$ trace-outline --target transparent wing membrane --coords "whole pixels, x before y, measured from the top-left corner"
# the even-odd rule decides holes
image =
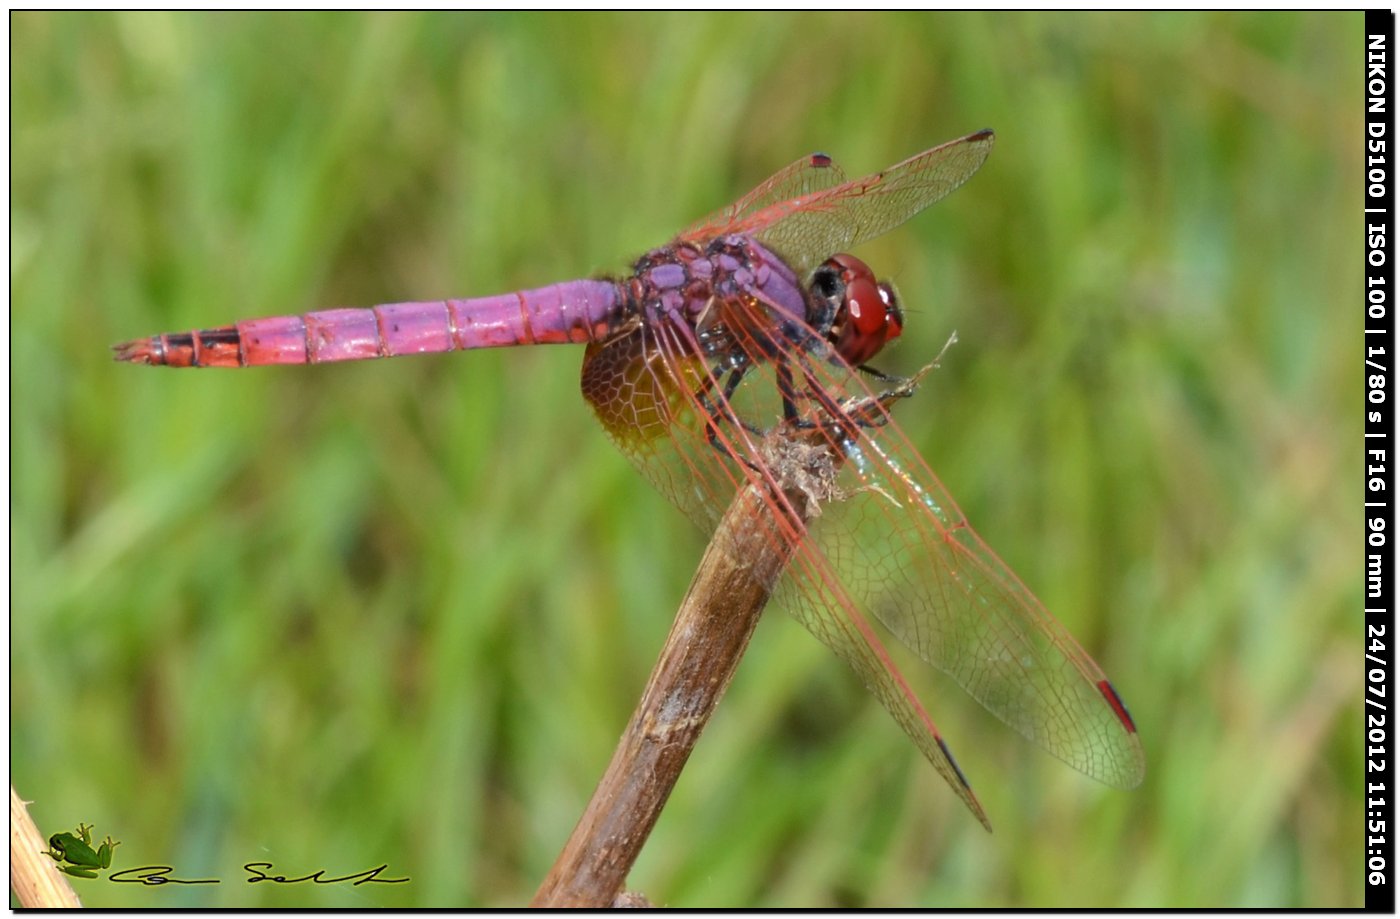
[[[992,149],[994,134],[984,130],[930,149],[882,171],[841,183],[831,168],[811,165],[812,156],[787,167],[741,199],[739,203],[690,229],[681,238],[698,239],[728,233],[748,233],[780,253],[798,270],[810,269],[828,257],[893,229],[964,184],[980,167]],[[795,186],[800,189],[804,180],[812,189],[787,199],[773,196],[774,190]]]

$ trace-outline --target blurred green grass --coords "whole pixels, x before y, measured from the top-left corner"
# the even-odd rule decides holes
[[[18,14],[12,16],[11,778],[46,834],[87,820],[122,840],[117,867],[162,863],[222,885],[171,890],[77,881],[88,906],[508,906],[526,901],[574,824],[630,713],[703,542],[612,450],[577,393],[578,349],[554,348],[231,373],[169,372],[112,364],[107,346],[134,336],[320,307],[490,293],[612,270],[806,151],[823,148],[857,174],[982,126],[998,130],[998,149],[967,188],[860,253],[898,283],[912,315],[889,369],[913,371],[956,329],[961,341],[899,420],[987,539],[1101,662],[1134,710],[1149,757],[1146,784],[1129,794],[1100,787],[1020,741],[935,674],[917,683],[997,827],[985,835],[844,667],[786,617],[767,617],[630,881],[668,906],[1359,906],[1361,849],[1357,370],[1360,338],[1358,14],[832,15]],[[385,862],[407,886],[247,887],[239,865],[352,873]]]

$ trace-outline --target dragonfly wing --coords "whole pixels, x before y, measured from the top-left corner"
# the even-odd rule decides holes
[[[801,197],[839,185],[847,181],[844,172],[827,154],[814,153],[798,160],[771,176],[733,203],[693,224],[680,235],[681,240],[704,240],[729,233],[731,228],[742,224],[755,213],[777,203]]]
[[[969,809],[988,830],[992,829],[990,821],[927,711],[904,678],[862,610],[858,599],[849,593],[818,538],[809,537],[796,555],[775,595],[776,602],[796,618],[804,627],[849,665]],[[812,526],[824,530],[825,510]]]
[[[1119,788],[1135,788],[1144,776],[1144,756],[1135,726],[1123,702],[1096,663],[974,531],[951,496],[919,456],[890,415],[890,405],[914,392],[912,383],[896,396],[872,393],[862,376],[834,355],[801,354],[794,348],[778,358],[803,369],[803,393],[823,392],[853,424],[815,428],[846,459],[818,517],[812,521],[792,575],[774,598],[859,671],[875,694],[928,755],[930,739],[946,753],[931,725],[925,738],[909,726],[911,707],[900,698],[908,690],[865,622],[873,617],[928,663],[948,675],[993,714],[1051,754],[1097,780]],[[875,685],[870,673],[887,668],[898,692]],[[831,417],[809,397],[804,403],[807,419]]]
[[[712,531],[745,477],[737,464],[708,441],[704,421],[706,411],[699,398],[709,379],[706,365],[682,334],[672,329],[638,329],[587,347],[582,374],[582,392],[611,439],[653,485],[707,533]]]
[[[835,253],[842,252],[895,228],[962,185],[979,169],[991,150],[995,135],[988,129],[929,149],[885,170],[795,198],[776,202],[742,217],[725,231],[749,233],[787,258],[799,271],[812,268]]]
[[[997,717],[1056,757],[1088,775],[1117,788],[1134,788],[1144,776],[1144,757],[1136,729],[1120,698],[1096,663],[970,527],[960,509],[887,415],[879,425],[865,427],[844,471],[839,500],[831,502],[810,527],[810,537],[858,608],[870,614],[928,663],[947,674]],[[825,616],[830,606],[806,596],[790,598],[793,605]]]

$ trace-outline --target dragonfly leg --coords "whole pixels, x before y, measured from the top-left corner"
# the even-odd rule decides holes
[[[860,428],[882,427],[890,421],[888,409],[893,402],[911,396],[916,390],[922,378],[929,368],[924,370],[912,377],[882,377],[883,381],[892,384],[890,388],[872,395],[852,398],[843,403],[842,411],[853,419]]]
[[[765,431],[739,417],[733,410],[731,400],[739,385],[753,366],[747,363],[742,366],[734,368],[727,379],[721,398],[721,405],[717,407],[712,403],[708,394],[715,386],[716,380],[712,375],[694,395],[707,414],[708,418],[713,419],[718,413],[732,424],[745,430],[750,434],[763,435]],[[711,419],[707,424],[707,437],[712,437],[718,433],[714,428],[714,423]]]
[[[720,454],[758,471],[758,467],[748,460],[738,455],[720,439],[716,416],[722,417],[731,424],[753,435],[762,436],[764,431],[740,418],[733,410],[731,400],[743,380],[753,365],[746,361],[731,370],[720,395],[720,404],[717,408],[709,397],[718,380],[711,374],[693,396],[706,413],[705,434],[708,443]]]
[[[791,367],[785,362],[778,365],[777,373],[787,423],[800,430],[833,429],[828,436],[836,443],[857,439],[860,428],[870,426],[857,417],[852,417],[849,407],[836,403],[815,378],[812,367],[800,357],[798,361],[806,388],[805,394],[817,402],[825,419],[799,418],[795,406],[799,394],[794,385]]]
[[[882,426],[888,421],[887,413],[872,410],[911,393],[913,380],[893,375],[862,365],[859,369],[892,388],[878,394],[838,403],[819,383],[813,369],[805,359],[797,358],[797,372],[801,372],[804,388],[799,388],[792,362],[787,360],[773,361],[774,371],[782,407],[783,424],[795,430],[826,429],[828,438],[835,444],[857,439],[861,429]],[[711,373],[693,395],[706,417],[704,428],[706,440],[720,454],[756,470],[755,464],[739,454],[721,438],[718,425],[721,419],[751,435],[762,438],[769,432],[741,418],[733,407],[733,399],[740,386],[756,365],[740,354],[733,361],[721,387],[720,378]],[[802,418],[799,406],[807,400],[814,400],[820,408],[821,418]]]
[[[803,430],[829,429],[828,435],[834,443],[856,439],[860,430],[885,426],[891,420],[887,410],[892,403],[913,394],[928,371],[938,364],[931,364],[912,377],[887,374],[867,365],[859,365],[856,369],[889,386],[882,391],[848,398],[837,404],[816,380],[815,371],[807,361],[798,359],[807,387],[806,394],[820,405],[826,419],[797,418],[794,408],[798,392],[793,385],[791,368],[784,366],[779,370],[786,418],[793,427]]]
[[[783,415],[786,422],[801,427],[802,424],[798,417],[797,402],[797,394],[791,369],[786,362],[777,363],[776,372],[780,395],[783,407]]]
[[[874,379],[884,383],[900,386],[908,383],[908,378],[895,375],[887,374],[882,371],[867,364],[862,364],[857,367],[858,370]]]

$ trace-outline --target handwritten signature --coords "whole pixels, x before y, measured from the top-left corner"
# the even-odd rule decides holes
[[[380,878],[380,874],[387,870],[386,864],[354,874],[337,877],[325,877],[325,869],[300,877],[288,877],[284,875],[266,873],[275,866],[270,862],[246,863],[243,868],[250,875],[245,881],[250,884],[265,882],[277,884],[296,884],[308,882],[327,885],[352,881],[354,886],[369,883],[389,884],[406,883],[410,878]],[[188,879],[169,876],[175,867],[164,865],[152,865],[115,872],[108,876],[108,880],[115,883],[138,884],[144,886],[162,886],[168,884],[193,885],[222,883],[221,879]]]

